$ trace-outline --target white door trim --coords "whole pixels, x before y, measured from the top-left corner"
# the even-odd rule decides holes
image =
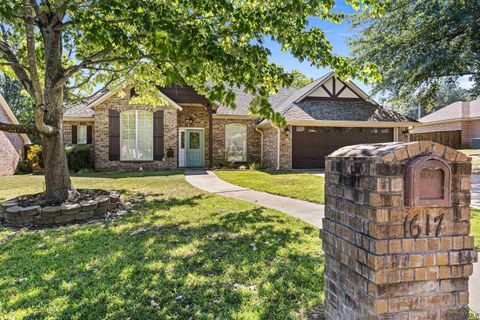
[[[203,139],[204,149],[205,149],[205,128],[197,127],[179,127],[178,136],[178,166],[181,167],[186,167],[187,163],[186,154],[186,131],[187,129],[198,130],[202,130],[203,132]],[[185,148],[181,149],[181,133],[185,131],[185,137],[184,135],[185,143]],[[205,150],[203,150],[202,149],[203,157],[204,158],[205,156]],[[205,159],[204,160],[203,158],[203,163],[205,163]]]

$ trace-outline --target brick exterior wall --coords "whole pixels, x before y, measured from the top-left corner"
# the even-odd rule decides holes
[[[95,170],[137,170],[141,167],[146,170],[165,170],[177,168],[177,155],[178,151],[177,144],[178,139],[177,120],[177,110],[167,107],[157,107],[155,108],[143,105],[135,105],[129,104],[128,97],[120,97],[116,94],[111,97],[94,108],[95,114],[95,124],[93,130],[93,141],[95,153]],[[152,112],[159,110],[165,110],[164,117],[164,147],[165,161],[109,161],[109,116],[108,114],[110,109],[119,111],[120,112],[130,110],[146,110]],[[170,147],[173,151],[174,156],[170,158],[167,157],[167,151]]]
[[[256,119],[227,119],[213,118],[213,130],[212,134],[213,138],[213,157],[214,163],[222,163],[226,160],[225,147],[225,125],[234,123],[239,124],[243,124],[247,126],[247,162],[251,163],[253,162],[260,163],[260,156],[261,148],[260,141],[261,137],[259,132],[255,130]]]
[[[0,176],[9,175],[13,174],[17,167],[19,161],[22,157],[23,153],[24,142],[19,134],[11,133],[4,132],[0,131]],[[3,108],[0,107],[0,122],[11,123],[11,122]]]
[[[269,127],[261,130],[264,132],[263,137],[263,168],[268,169],[277,169],[277,155],[278,151],[277,147],[278,141],[278,129],[275,127]],[[290,129],[290,134],[285,133],[284,128],[280,129],[281,140],[280,141],[280,169],[285,170],[292,168],[292,156],[291,152],[292,148],[292,141],[291,137],[292,127],[288,126],[289,131]]]
[[[325,216],[321,233],[325,255],[325,306],[327,319],[375,319],[379,320],[422,319],[467,319],[468,315],[458,313],[459,308],[468,306],[468,278],[473,272],[472,263],[477,260],[477,252],[473,249],[474,239],[470,234],[470,182],[471,164],[468,156],[436,143],[422,142],[384,144],[380,146],[368,145],[342,148],[327,158],[325,189]],[[405,202],[405,172],[411,160],[423,155],[431,155],[444,159],[451,169],[451,201],[450,205],[414,207]],[[443,190],[441,183],[450,183],[434,181],[431,185]]]
[[[206,168],[209,164],[209,123],[208,119],[209,117],[207,108],[205,106],[195,105],[191,105],[189,106],[182,106],[183,110],[178,111],[178,117],[177,126],[178,124],[177,132],[179,127],[194,128],[204,128],[204,165]],[[192,121],[191,125],[189,120],[193,120]]]
[[[84,122],[86,121],[79,122],[81,121],[64,121],[63,126],[64,143],[66,147],[67,146],[72,145],[72,126],[77,125],[75,126],[84,125],[86,126],[91,125],[92,127],[92,140],[95,135],[95,131],[93,119],[91,120],[93,121]]]

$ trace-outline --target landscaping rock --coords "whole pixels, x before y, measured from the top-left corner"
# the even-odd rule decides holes
[[[6,211],[6,209],[13,206],[17,206],[18,204],[18,202],[16,200],[12,199],[5,201],[0,204],[0,211]]]
[[[94,210],[89,210],[91,211],[82,211],[78,213],[77,213],[75,217],[77,221],[82,221],[87,219],[93,216],[94,214]],[[83,210],[83,207],[82,208]]]
[[[35,224],[44,225],[54,224],[56,216],[60,215],[62,211],[61,207],[47,207],[42,209],[42,210],[38,215],[34,216],[34,222]],[[56,208],[60,208],[60,212],[54,209]]]
[[[97,217],[104,217],[106,215],[108,208],[108,206],[101,206],[97,207],[94,211],[94,216]]]
[[[81,205],[79,204],[66,204],[62,205],[62,214],[67,215],[75,215],[81,211]]]
[[[110,203],[110,197],[105,195],[101,196],[100,196],[95,199],[96,200],[98,204],[97,208],[99,208],[103,207],[107,208]]]
[[[90,200],[86,201],[81,201],[80,203],[81,207],[81,211],[83,212],[87,212],[92,211],[92,212],[97,208],[98,202],[94,200]]]
[[[75,215],[71,214],[66,214],[62,213],[61,215],[57,215],[55,218],[55,223],[59,224],[62,223],[66,223],[70,222],[75,221],[76,217]]]

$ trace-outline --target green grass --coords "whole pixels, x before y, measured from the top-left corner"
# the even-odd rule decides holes
[[[478,209],[472,209],[471,212],[472,216],[471,217],[471,234],[474,235],[475,248],[480,249],[480,210]]]
[[[293,171],[266,171],[244,170],[217,170],[215,172],[221,179],[240,186],[270,193],[322,204],[324,203],[324,178],[310,174]]]
[[[321,253],[321,242],[315,229],[298,220],[278,212],[227,198],[205,194],[187,184],[182,174],[145,174],[97,174],[93,177],[73,177],[74,184],[78,187],[102,188],[133,191],[123,193],[124,198],[137,199],[136,192],[149,193],[145,203],[137,205],[133,213],[107,223],[98,221],[86,224],[36,230],[4,228],[0,231],[0,319],[190,319],[284,319],[288,318],[305,319],[311,311],[319,307],[323,298],[323,257]],[[42,190],[42,177],[37,176],[0,177],[0,198],[6,198]]]

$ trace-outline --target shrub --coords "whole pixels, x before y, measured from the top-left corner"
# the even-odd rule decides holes
[[[249,164],[249,169],[252,170],[259,170],[260,168],[260,164],[256,162],[253,162]]]
[[[39,145],[32,145],[28,147],[26,155],[26,161],[30,167],[29,171],[38,171],[42,169],[43,168],[43,164],[42,147]]]
[[[70,146],[65,148],[69,170],[76,172],[83,170],[88,170],[93,169],[93,165],[91,160],[90,151],[90,146]]]
[[[17,172],[22,173],[31,173],[32,171],[31,167],[29,162],[25,159],[20,161],[19,162],[17,166]]]

